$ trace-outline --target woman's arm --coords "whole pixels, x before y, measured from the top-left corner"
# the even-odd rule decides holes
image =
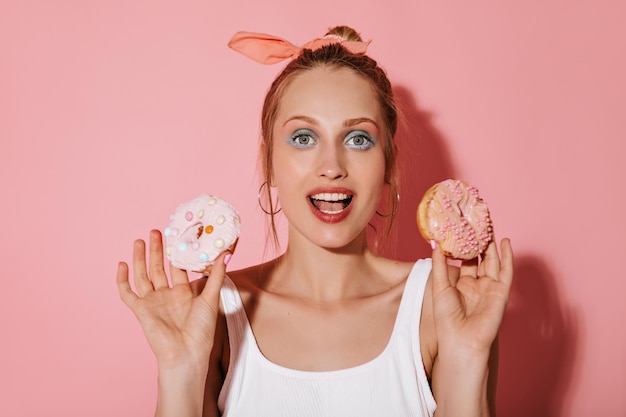
[[[453,375],[445,375],[445,367],[443,372],[440,371],[438,358],[435,359],[432,372],[433,373],[432,384],[433,394],[437,401],[437,409],[436,416],[447,415],[446,410],[446,403],[452,401],[457,402],[462,406],[464,410],[477,409],[479,416],[484,417],[495,416],[496,395],[498,368],[498,341],[497,338],[492,347],[487,364],[486,373],[486,385],[481,375],[480,370],[474,382],[472,380],[470,372],[463,372],[460,378]],[[462,398],[461,393],[464,392],[464,387],[458,388],[452,386],[455,382],[478,389],[474,396],[469,395],[469,402],[474,398],[479,398],[479,401],[474,406],[468,405],[468,400]],[[464,369],[464,364],[455,364],[452,362],[448,364],[450,368]],[[445,397],[448,392],[453,398],[448,401]],[[450,379],[453,383],[445,383]]]
[[[198,417],[202,415],[205,388],[210,356],[214,342],[217,318],[219,313],[219,292],[223,282],[225,271],[224,254],[219,255],[214,264],[204,289],[199,293],[193,289],[186,272],[170,267],[171,285],[164,269],[162,237],[159,231],[153,230],[150,235],[150,255],[148,265],[146,261],[145,244],[142,240],[135,241],[133,253],[133,274],[136,293],[130,286],[128,265],[122,261],[118,266],[117,283],[121,299],[133,312],[141,324],[149,344],[156,357],[159,371],[158,386],[157,416]]]
[[[220,314],[218,318],[213,349],[211,353],[204,397],[203,417],[220,417],[220,412],[218,406],[218,401],[228,369],[230,359],[229,355],[228,334],[225,314]]]
[[[494,409],[495,384],[497,375],[497,334],[508,299],[513,273],[513,257],[509,239],[505,239],[501,242],[502,254],[501,261],[495,243],[490,244],[480,265],[476,263],[464,263],[461,267],[459,279],[453,283],[449,276],[445,258],[438,249],[433,251],[433,267],[432,276],[433,306],[438,349],[433,368],[432,379],[433,393],[437,402],[436,417],[452,416],[477,417],[489,417]]]
[[[208,367],[196,366],[183,366],[173,369],[159,369],[158,378],[157,401],[155,416],[160,417],[172,416],[197,417],[203,416],[205,383],[207,377]]]

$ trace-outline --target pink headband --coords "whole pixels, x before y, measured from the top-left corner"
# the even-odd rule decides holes
[[[322,38],[317,38],[299,47],[283,39],[271,35],[249,32],[237,32],[231,39],[228,44],[230,48],[240,53],[257,62],[264,64],[273,64],[289,58],[297,58],[303,49],[308,49],[315,50],[330,44],[339,43],[349,51],[354,54],[364,54],[370,42],[348,41],[336,35],[327,35]]]

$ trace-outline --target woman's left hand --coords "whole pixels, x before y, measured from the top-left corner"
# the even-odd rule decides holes
[[[438,354],[450,354],[467,353],[471,355],[477,354],[488,358],[491,346],[497,335],[508,300],[513,277],[513,254],[509,239],[502,239],[501,244],[502,257],[500,258],[495,240],[489,244],[479,264],[477,259],[463,263],[460,269],[460,275],[455,284],[451,278],[445,257],[437,246],[433,251],[432,288],[434,310],[434,317],[438,342]]]

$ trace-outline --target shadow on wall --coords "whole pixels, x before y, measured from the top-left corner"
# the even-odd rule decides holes
[[[571,309],[562,306],[553,276],[543,261],[535,257],[527,256],[515,259],[515,277],[508,306],[500,332],[500,364],[497,403],[498,415],[502,417],[566,417],[563,403],[572,377],[579,333],[576,312]]]
[[[435,127],[432,121],[434,115],[424,110],[420,109],[410,90],[402,86],[395,86],[393,90],[402,118],[399,123],[396,139],[398,147],[398,159],[400,175],[400,206],[394,221],[394,226],[389,238],[388,244],[382,248],[381,253],[385,256],[404,261],[412,261],[416,259],[430,257],[431,251],[430,247],[420,235],[416,221],[416,213],[418,205],[426,190],[436,183],[455,176],[449,158],[449,154],[445,146],[445,141],[441,134]],[[376,228],[385,226],[376,224]]]
[[[574,311],[563,307],[552,275],[545,264],[536,257],[522,256],[515,259],[515,277],[510,300],[500,333],[500,364],[497,403],[499,417],[566,417],[563,402],[572,377],[578,337],[577,319]],[[432,256],[430,247],[420,235],[416,223],[416,209],[425,191],[433,184],[449,178],[456,178],[446,145],[446,140],[434,125],[432,114],[420,108],[410,90],[402,86],[396,86],[393,91],[404,118],[404,123],[400,123],[396,139],[398,144],[401,179],[400,193],[401,199],[393,230],[387,243],[381,250],[383,255],[405,261]],[[385,226],[377,223],[376,228]]]

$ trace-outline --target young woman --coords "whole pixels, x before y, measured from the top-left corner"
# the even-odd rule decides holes
[[[158,231],[151,231],[148,261],[143,240],[135,241],[133,255],[133,272],[136,292],[130,288],[127,264],[120,263],[117,279],[121,298],[135,313],[156,356],[159,370],[157,416],[455,416],[487,416],[492,414],[497,360],[496,338],[512,281],[512,251],[508,239],[501,240],[502,259],[493,241],[480,260],[465,263],[459,268],[450,267],[436,246],[431,259],[408,263],[382,258],[368,248],[367,229],[383,199],[390,199],[394,215],[397,201],[396,146],[394,142],[397,114],[389,81],[375,61],[363,54],[366,44],[349,28],[339,27],[300,50],[286,42],[255,34],[244,34],[233,47],[262,62],[269,62],[286,50],[294,58],[272,84],[265,101],[262,118],[265,206],[272,223],[279,205],[288,222],[288,243],[282,256],[263,264],[224,274],[231,253],[223,253],[214,263],[210,276],[190,283],[186,272],[170,267],[171,285],[163,264],[162,237]],[[279,202],[271,200],[270,187],[275,187]]]

